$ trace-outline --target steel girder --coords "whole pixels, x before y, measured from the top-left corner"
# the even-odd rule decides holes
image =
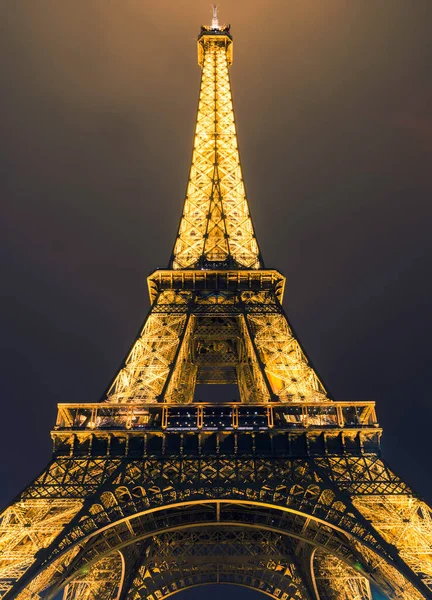
[[[415,574],[418,556],[410,568],[409,557],[402,554],[405,537],[399,541],[401,552],[363,516],[356,503],[380,497],[382,503],[393,503],[396,497],[403,499],[407,496],[406,488],[377,457],[346,457],[316,460],[308,458],[293,460],[208,458],[175,460],[117,461],[105,472],[98,461],[67,459],[59,469],[64,480],[54,485],[52,473],[58,468],[55,462],[50,467],[51,475],[44,474],[24,494],[19,502],[23,504],[37,502],[46,507],[53,503],[53,496],[90,490],[86,485],[93,467],[99,475],[97,490],[84,497],[82,507],[58,534],[44,541],[47,548],[39,551],[33,564],[22,573],[12,590],[4,595],[10,599],[21,589],[44,589],[48,582],[66,580],[111,553],[154,535],[165,528],[182,528],[198,524],[219,523],[217,514],[236,526],[251,527],[258,523],[328,552],[353,566],[359,561],[366,575],[399,598],[431,597],[420,577]],[[77,480],[77,469],[69,471],[66,464],[81,463],[81,481]],[[345,482],[340,490],[337,478]],[[411,526],[404,520],[408,532]],[[418,502],[411,494],[412,503]],[[345,465],[344,474],[340,465]],[[416,522],[412,526],[415,534]]]

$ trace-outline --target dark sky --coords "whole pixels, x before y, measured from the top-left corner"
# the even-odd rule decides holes
[[[180,215],[191,153],[200,72],[196,62],[195,38],[200,24],[210,21],[208,1],[138,0],[23,0],[0,5],[0,196],[2,200],[1,272],[2,276],[2,364],[1,504],[8,502],[50,459],[49,431],[54,422],[57,402],[97,401],[130,344],[148,308],[146,277],[155,267],[167,265]],[[267,266],[279,268],[287,277],[285,308],[303,344],[335,398],[343,400],[375,399],[384,430],[383,456],[425,499],[432,501],[430,467],[432,411],[430,375],[431,304],[432,2],[428,0],[378,2],[374,0],[238,0],[221,4],[221,20],[231,23],[235,41],[232,80],[242,162],[255,226]]]

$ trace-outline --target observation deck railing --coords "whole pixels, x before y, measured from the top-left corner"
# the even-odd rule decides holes
[[[57,421],[53,431],[129,431],[133,432],[158,431],[259,431],[273,429],[278,431],[321,430],[362,430],[379,428],[375,411],[375,403],[371,401],[355,402],[304,402],[253,404],[247,405],[239,402],[219,403],[164,404],[148,403],[113,404],[109,403],[79,404],[59,404]]]

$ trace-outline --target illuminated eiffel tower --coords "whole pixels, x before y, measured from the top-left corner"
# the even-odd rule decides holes
[[[198,58],[202,73],[193,156],[183,212],[169,268],[155,271],[148,279],[151,308],[136,340],[102,402],[90,404],[60,404],[53,435],[53,460],[2,514],[0,526],[0,599],[54,599],[62,593],[65,600],[161,600],[182,589],[209,583],[229,583],[251,587],[280,600],[367,600],[377,588],[388,598],[412,600],[432,597],[432,530],[430,509],[382,461],[379,448],[381,431],[376,420],[374,402],[335,402],[326,391],[292,331],[281,304],[286,280],[277,270],[264,268],[248,207],[238,152],[229,76],[233,45],[229,26],[220,26],[215,9],[211,26],[202,27],[198,39]]]

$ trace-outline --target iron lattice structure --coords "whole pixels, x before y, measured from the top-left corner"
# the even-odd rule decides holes
[[[285,279],[278,271],[265,269],[255,237],[244,189],[237,144],[228,70],[232,60],[232,40],[229,27],[219,25],[215,14],[212,25],[202,29],[197,42],[202,75],[193,158],[183,213],[169,268],[157,271],[148,278],[151,308],[141,331],[102,402],[91,404],[60,404],[57,422],[52,434],[54,450],[50,464],[2,514],[0,526],[0,599],[52,599],[62,592],[65,600],[161,600],[180,590],[206,583],[229,583],[252,587],[280,600],[371,600],[371,582],[389,598],[412,600],[432,597],[432,530],[430,509],[391,471],[380,456],[380,435],[373,402],[342,402],[331,399],[295,337],[281,305]],[[238,387],[239,399],[231,402],[223,393],[217,402],[200,402],[196,392],[202,384],[227,384],[222,391]]]

